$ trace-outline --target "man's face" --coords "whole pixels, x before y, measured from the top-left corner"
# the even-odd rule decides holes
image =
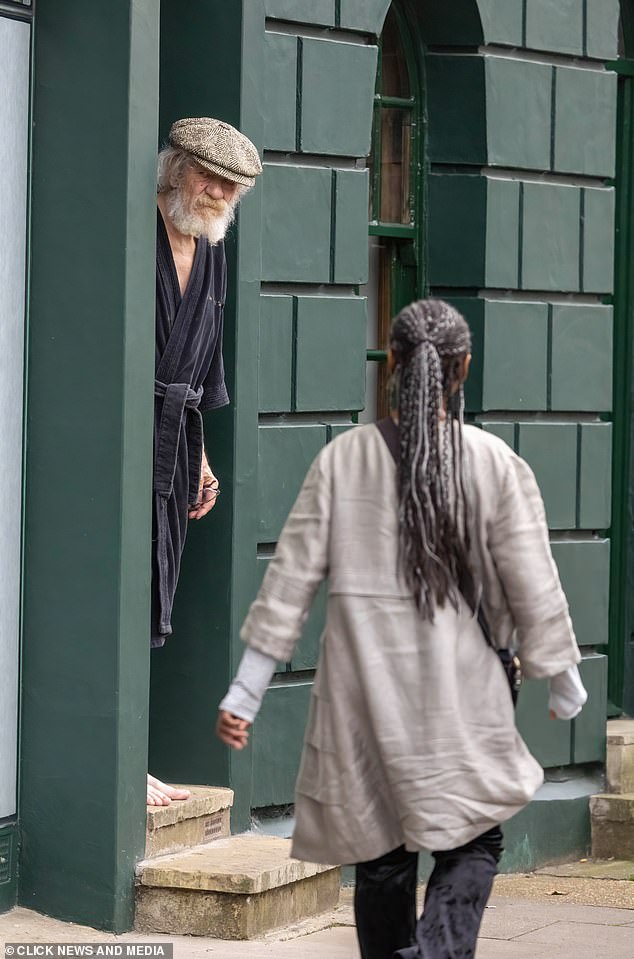
[[[168,200],[168,210],[176,228],[185,235],[198,236],[204,235],[213,243],[219,242],[225,235],[234,217],[236,207],[242,192],[238,184],[208,171],[197,165],[193,165],[187,169],[180,186],[173,190]]]

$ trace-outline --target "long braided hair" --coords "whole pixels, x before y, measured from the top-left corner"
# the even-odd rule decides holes
[[[461,377],[464,358],[472,351],[469,326],[459,312],[442,300],[428,299],[411,303],[395,317],[391,328],[390,345],[395,361],[394,379],[398,400],[400,446],[399,473],[399,552],[403,571],[422,617],[433,621],[435,609],[447,600],[458,610],[460,593],[475,607],[473,579],[470,569],[463,454],[463,432],[464,396]]]

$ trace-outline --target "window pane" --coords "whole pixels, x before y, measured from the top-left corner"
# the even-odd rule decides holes
[[[406,60],[402,45],[396,16],[392,7],[386,19],[382,36],[381,71],[381,93],[386,96],[410,97],[410,88]]]
[[[390,223],[409,224],[411,220],[410,209],[410,155],[411,125],[409,111],[396,108],[384,108],[381,112],[381,197],[380,222]]]

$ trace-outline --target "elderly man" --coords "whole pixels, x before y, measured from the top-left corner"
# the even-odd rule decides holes
[[[185,118],[174,123],[169,133],[169,145],[160,152],[158,166],[158,199],[156,339],[152,588],[152,647],[161,647],[172,631],[171,614],[188,521],[201,519],[214,507],[220,487],[205,455],[201,413],[227,405],[229,399],[225,385],[222,352],[223,312],[226,289],[226,265],[223,240],[242,195],[251,187],[262,168],[256,147],[242,134],[227,123],[211,118]],[[148,776],[147,805],[165,805],[189,795]]]

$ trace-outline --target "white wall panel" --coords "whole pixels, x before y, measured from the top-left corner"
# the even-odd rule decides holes
[[[0,17],[0,231],[0,818],[14,814],[16,810],[19,637],[21,546],[23,397],[28,143],[30,30],[29,24]]]

